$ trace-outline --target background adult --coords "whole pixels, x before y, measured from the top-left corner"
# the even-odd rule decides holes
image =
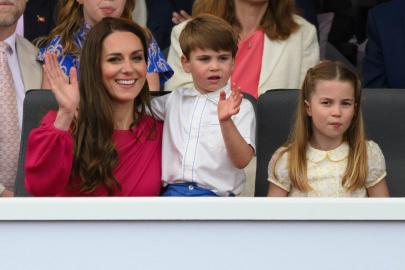
[[[27,40],[16,34],[16,28],[19,17],[23,14],[26,4],[26,0],[17,0],[13,1],[0,2],[0,196],[12,196],[17,169],[19,148],[20,133],[22,120],[22,116],[23,102],[26,90],[40,87],[41,83],[41,67],[35,60],[37,49]]]
[[[368,22],[368,39],[365,56],[363,60],[363,79],[365,87],[376,88],[388,87],[389,88],[405,88],[405,23],[405,1],[401,0],[395,0],[379,5],[369,11]]]
[[[193,16],[206,12],[222,17],[232,25],[239,35],[239,41],[235,67],[231,80],[238,85],[245,91],[255,96],[259,95],[270,89],[283,88],[299,88],[307,70],[319,61],[319,49],[315,27],[304,19],[294,14],[295,10],[293,2],[289,0],[278,1],[260,0],[228,0],[224,1],[204,0],[197,0],[193,7]],[[186,20],[173,28],[171,39],[171,45],[168,58],[169,63],[175,72],[174,76],[165,84],[165,89],[169,90],[182,87],[192,87],[192,78],[183,71],[180,62],[181,52],[178,40],[179,35],[187,22]]]

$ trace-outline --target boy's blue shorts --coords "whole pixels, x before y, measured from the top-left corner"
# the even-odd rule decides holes
[[[169,184],[164,188],[162,193],[161,196],[206,196],[204,197],[210,196],[215,197],[213,196],[218,196],[213,192],[207,189],[197,186],[195,183],[191,182],[187,182],[185,183]]]

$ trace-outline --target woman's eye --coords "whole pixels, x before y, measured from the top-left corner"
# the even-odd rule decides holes
[[[144,57],[142,56],[135,56],[131,59],[133,59],[133,61],[138,62],[140,62],[144,60]]]
[[[108,58],[107,61],[111,63],[115,63],[119,61],[119,58],[117,57],[110,57],[112,58]]]

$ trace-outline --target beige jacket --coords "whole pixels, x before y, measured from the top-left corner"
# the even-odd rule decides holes
[[[27,40],[17,34],[16,39],[16,48],[18,59],[20,69],[25,91],[32,89],[40,89],[42,81],[42,69],[40,64],[36,60],[37,55],[39,50],[34,46]]]
[[[287,40],[281,41],[275,41],[271,40],[265,36],[262,63],[262,67],[259,82],[259,95],[271,89],[295,89],[300,88],[305,76],[307,70],[315,65],[319,62],[319,48],[316,30],[314,26],[301,17],[295,15],[295,20],[300,26],[299,30],[292,34]],[[182,54],[179,43],[179,36],[187,21],[181,23],[173,28],[171,35],[171,44],[168,57],[168,62],[174,71],[174,76],[165,83],[165,90],[170,90],[174,89],[193,86],[191,75],[184,72],[182,68],[180,58]]]

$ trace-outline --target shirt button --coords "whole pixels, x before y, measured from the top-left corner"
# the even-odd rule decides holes
[[[194,186],[193,185],[189,185],[189,187],[188,187],[191,192],[194,188]]]

